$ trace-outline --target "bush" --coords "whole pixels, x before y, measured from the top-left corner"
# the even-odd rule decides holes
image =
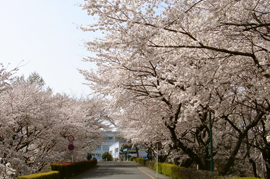
[[[216,173],[212,173],[208,171],[198,171],[195,169],[189,169],[172,164],[162,163],[158,163],[158,172],[165,175],[175,179],[209,179],[213,177],[213,176],[217,176]],[[151,169],[156,170],[157,164],[157,162],[151,161],[147,161],[146,164],[147,167]]]
[[[102,159],[105,160],[106,160],[107,157],[107,161],[112,161],[113,159],[112,155],[108,152],[106,152],[102,154]]]
[[[187,178],[182,176],[182,173],[180,171],[181,169],[185,169],[185,168],[177,166],[172,164],[162,163],[158,163],[158,172],[165,175],[175,179],[189,179]],[[156,171],[157,166],[157,162],[153,161],[147,161],[146,164],[147,167],[151,169]],[[175,170],[175,172],[173,171]],[[174,167],[174,170],[173,169]]]
[[[187,168],[176,166],[175,166],[171,168],[171,177],[177,179],[190,179],[188,178],[197,179],[209,179],[213,178],[217,179],[218,177],[218,176],[217,172],[206,171],[204,170],[199,170]]]
[[[213,172],[201,170],[192,169],[188,168],[180,167],[176,165],[172,164],[162,163],[158,163],[158,172],[162,174],[166,175],[174,179],[212,179],[210,178],[219,179],[257,179],[259,178],[251,177],[227,177],[219,177],[217,173],[218,172]],[[156,171],[157,163],[158,162],[150,161],[146,161],[146,167]]]
[[[155,167],[155,163],[157,162],[151,161],[146,161],[146,167],[151,168],[149,169],[156,170],[154,169]]]
[[[233,177],[231,178],[228,179],[258,179],[260,178],[252,177]],[[265,179],[263,178],[262,178],[260,179]]]
[[[129,161],[133,161],[133,157],[129,157]]]
[[[146,161],[148,161],[148,159],[136,158],[135,160],[136,162],[141,164],[146,165]]]
[[[20,176],[16,179],[60,179],[61,175],[60,175],[59,171],[50,171],[50,172],[35,174],[28,175],[24,176]]]
[[[62,179],[63,178],[72,177],[84,172],[85,171],[96,166],[97,162],[97,160],[95,159],[87,161],[72,163],[59,163],[51,164],[51,170],[54,171],[59,171]]]
[[[164,163],[158,163],[159,167],[159,169],[160,173],[164,174],[164,175],[172,177],[173,171],[172,173],[172,168],[175,167],[179,168],[179,170],[183,169],[183,167],[176,166],[176,165]]]
[[[89,160],[93,159],[92,158],[92,154],[91,153],[87,153],[86,159]]]

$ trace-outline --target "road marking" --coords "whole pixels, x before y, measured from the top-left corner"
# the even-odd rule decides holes
[[[138,167],[137,167],[140,171],[152,179],[156,179],[150,175],[149,174],[145,172],[141,169]]]

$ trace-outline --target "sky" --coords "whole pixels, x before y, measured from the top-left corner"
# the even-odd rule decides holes
[[[93,23],[93,18],[87,15],[86,11],[81,9],[78,5],[84,3],[84,0],[1,0],[0,11],[0,62],[9,70],[19,66],[19,71],[14,75],[28,77],[30,73],[37,72],[43,78],[47,86],[51,87],[55,93],[65,93],[74,96],[87,96],[91,91],[89,87],[83,84],[85,81],[83,76],[78,72],[77,68],[87,70],[94,69],[95,65],[88,62],[81,61],[91,54],[83,44],[87,41],[93,39],[99,35],[92,32],[83,32],[78,26]]]

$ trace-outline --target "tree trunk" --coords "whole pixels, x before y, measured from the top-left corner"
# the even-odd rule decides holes
[[[249,162],[251,163],[253,169],[254,177],[258,177],[257,176],[256,164],[254,160],[250,159],[249,158]]]
[[[249,124],[243,132],[239,131],[241,130],[237,131],[239,132],[238,140],[235,147],[223,169],[221,170],[220,175],[226,175],[230,168],[233,164],[235,160],[235,158],[238,152],[243,141],[247,136],[248,135],[248,131],[254,127],[260,122],[262,118],[265,113],[264,112],[260,112],[256,117],[253,122]],[[230,121],[228,120],[228,122],[232,122]]]
[[[267,164],[266,163],[266,168],[267,174],[266,179],[270,179],[270,166],[269,168]]]
[[[171,138],[174,144],[176,150],[179,150],[179,148],[189,156],[195,163],[199,165],[200,169],[205,170],[209,170],[209,168],[208,168],[204,165],[204,161],[203,163],[202,160],[197,154],[193,152],[193,150],[185,146],[184,143],[183,143],[179,140],[178,139],[175,132],[175,127],[171,127],[167,125],[165,126],[170,130],[171,136]]]
[[[239,137],[236,145],[227,162],[224,167],[220,173],[220,175],[226,175],[226,174],[229,170],[230,168],[233,164],[235,160],[235,158],[238,152],[243,141],[245,137],[245,135],[239,135]]]
[[[153,155],[152,157],[152,152],[151,148],[148,148],[147,153],[147,157],[149,161],[152,161]]]
[[[139,153],[138,148],[139,147],[135,146],[137,157],[138,159],[139,157]]]
[[[265,178],[270,179],[270,166],[269,168],[270,164],[270,150],[266,148],[266,149],[262,151],[264,162],[265,160],[265,164],[267,173],[267,177]]]
[[[183,167],[188,168],[193,164],[193,160],[189,158],[185,160],[181,163],[182,168]]]

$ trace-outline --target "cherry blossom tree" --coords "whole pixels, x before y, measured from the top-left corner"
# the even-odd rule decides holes
[[[0,139],[1,143],[0,153],[2,160],[1,167],[6,169],[1,172],[2,175],[14,174],[15,176],[29,174],[41,171],[45,167],[54,162],[64,162],[71,161],[71,155],[67,148],[69,144],[67,137],[72,134],[75,138],[74,145],[75,147],[74,154],[74,161],[79,161],[84,160],[87,153],[93,149],[94,145],[89,146],[90,140],[93,144],[102,142],[105,134],[104,131],[108,129],[107,123],[108,119],[106,112],[102,107],[103,100],[95,99],[74,99],[64,94],[53,94],[53,91],[49,88],[42,87],[40,84],[40,77],[35,80],[27,80],[32,79],[32,77],[24,80],[21,78],[17,78],[13,81],[10,89],[3,92],[0,95],[1,105],[0,103],[1,119],[0,129],[1,137]],[[8,164],[12,172],[6,170]]]
[[[231,167],[250,162],[255,153],[247,149],[247,144],[254,149],[252,137],[254,130],[261,125],[260,131],[264,125],[269,123],[269,58],[269,1],[263,0],[197,0],[175,0],[171,1],[163,0],[150,1],[146,0],[139,1],[113,0],[89,0],[81,6],[91,15],[97,17],[97,22],[81,28],[85,31],[102,31],[104,36],[92,41],[87,42],[87,48],[96,54],[84,60],[97,63],[98,71],[80,71],[89,82],[90,87],[98,93],[111,98],[111,110],[112,116],[117,116],[117,121],[123,133],[131,135],[127,138],[143,142],[160,142],[177,152],[182,152],[202,169],[209,169],[210,148],[209,125],[209,112],[213,113],[212,118],[214,138],[214,153],[216,161],[222,161],[223,165],[219,165],[219,171],[221,175],[229,174]],[[269,133],[268,128],[263,135],[264,139]],[[166,137],[159,137],[157,130]],[[139,137],[145,132],[147,137]],[[269,162],[265,160],[265,164],[269,167]],[[267,141],[265,147],[270,145]],[[254,166],[251,161],[249,166]]]
[[[11,81],[13,77],[12,76],[18,69],[16,68],[10,71],[9,71],[5,68],[3,64],[0,64],[1,65],[0,74],[0,95],[2,94],[6,91],[11,89],[11,86],[10,81]],[[4,178],[15,174],[16,171],[12,168],[10,163],[5,161],[1,156],[0,159],[0,176]],[[0,128],[0,132],[1,130],[0,137],[0,145],[2,148],[1,144],[4,138],[3,137],[2,132],[4,131],[1,131],[2,127],[2,121],[1,119]]]

